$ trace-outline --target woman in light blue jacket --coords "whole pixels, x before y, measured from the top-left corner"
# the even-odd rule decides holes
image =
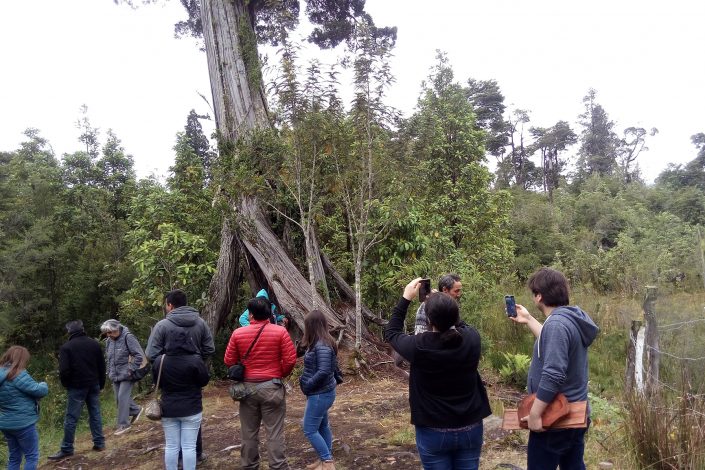
[[[24,454],[25,462],[24,470],[35,470],[38,464],[39,456],[39,437],[35,426],[38,419],[38,400],[48,394],[48,385],[44,382],[37,383],[26,370],[30,357],[29,351],[21,346],[11,346],[0,359],[0,429],[3,433],[9,448],[8,470],[19,470]]]

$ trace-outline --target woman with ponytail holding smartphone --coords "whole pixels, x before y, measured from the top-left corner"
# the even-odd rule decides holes
[[[384,331],[385,340],[391,344],[392,348],[410,363],[409,391],[412,423],[416,431],[416,443],[424,470],[475,470],[479,468],[479,461],[483,437],[482,419],[491,414],[489,400],[478,370],[481,348],[479,333],[475,329],[460,321],[458,303],[446,293],[433,293],[425,299],[425,308],[430,328],[427,332],[416,335],[404,334],[404,322],[410,302],[418,296],[421,278],[416,278],[407,285]]]

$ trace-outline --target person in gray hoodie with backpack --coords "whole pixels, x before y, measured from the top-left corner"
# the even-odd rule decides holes
[[[112,382],[118,408],[117,428],[114,434],[119,435],[129,430],[131,426],[138,420],[142,412],[142,408],[134,402],[131,396],[133,384],[136,379],[135,375],[136,371],[146,364],[146,358],[137,338],[132,334],[128,328],[115,319],[108,319],[101,326],[101,332],[107,336],[106,343],[107,373],[108,377]]]
[[[527,325],[536,338],[534,345],[527,386],[529,393],[537,393],[527,420],[530,431],[527,453],[527,470],[554,470],[558,467],[567,470],[585,469],[584,458],[584,438],[587,428],[575,429],[543,429],[541,416],[548,405],[559,393],[563,393],[569,402],[584,401],[588,400],[588,349],[600,330],[586,312],[576,306],[569,306],[569,288],[567,278],[558,271],[548,268],[542,268],[530,277],[527,287],[532,291],[534,304],[547,317],[543,325],[531,315],[525,307],[517,304],[517,316],[509,318],[518,323]]]
[[[146,353],[149,360],[153,363],[162,355],[167,353],[167,342],[175,336],[181,334],[185,329],[197,352],[206,365],[215,351],[214,341],[210,329],[197,310],[187,305],[187,296],[182,290],[176,289],[166,293],[164,299],[165,318],[159,321],[153,328],[147,344]],[[203,451],[202,438],[202,433],[199,429],[196,445],[197,461],[200,463],[206,459],[206,455]]]

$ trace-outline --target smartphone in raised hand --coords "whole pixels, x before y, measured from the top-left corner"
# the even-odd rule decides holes
[[[508,317],[515,317],[517,316],[516,305],[515,300],[513,295],[505,295],[505,303],[506,313]]]
[[[431,292],[431,281],[429,278],[425,278],[418,281],[420,282],[419,295],[419,302],[424,302],[426,298]]]

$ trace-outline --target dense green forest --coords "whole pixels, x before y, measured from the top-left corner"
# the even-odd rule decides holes
[[[653,183],[642,180],[638,159],[657,130],[629,126],[620,134],[594,89],[586,91],[580,116],[560,116],[551,128],[533,126],[528,110],[507,109],[499,82],[455,76],[448,60],[442,52],[421,88],[415,112],[406,118],[386,104],[385,93],[394,81],[389,65],[392,43],[375,36],[375,31],[362,28],[347,61],[333,67],[298,59],[296,45],[283,44],[268,98],[271,125],[253,129],[233,141],[215,133],[212,146],[201,125],[208,117],[191,110],[174,142],[174,162],[166,179],[136,177],[133,159],[114,132],[96,127],[84,106],[76,124],[76,151],[58,156],[38,129],[27,129],[19,148],[0,152],[0,345],[22,344],[37,357],[31,367],[59,387],[54,373],[57,347],[65,340],[63,325],[71,319],[82,318],[90,335],[98,337],[98,327],[106,318],[120,318],[145,342],[150,328],[161,316],[163,292],[177,287],[185,290],[195,307],[206,307],[221,248],[223,226],[239,222],[242,233],[251,229],[238,220],[233,199],[258,197],[267,222],[299,270],[332,309],[350,309],[351,298],[328,276],[316,277],[311,247],[319,247],[326,260],[359,294],[376,319],[385,320],[402,287],[410,278],[456,272],[463,278],[462,314],[483,334],[484,368],[493,369],[508,385],[524,386],[531,338],[508,323],[501,312],[503,293],[516,293],[520,302],[529,303],[522,284],[540,266],[554,266],[567,274],[576,292],[573,300],[595,314],[603,332],[593,349],[590,390],[596,413],[617,413],[606,399],[620,395],[629,316],[635,316],[646,285],[652,285],[680,300],[700,296],[704,285],[703,237],[705,221],[705,133],[694,134],[692,159],[684,165],[668,165]],[[246,270],[239,270],[230,315],[216,325],[220,348],[252,292]],[[683,357],[695,357],[693,341],[665,337],[661,345]],[[662,378],[672,384],[681,382],[682,362],[666,360]],[[690,363],[691,386],[702,386],[703,361]],[[44,414],[42,426],[59,427],[60,414]],[[345,86],[354,91],[351,102],[343,100]],[[369,332],[379,334],[378,322],[369,321]],[[54,393],[55,410],[62,410],[60,395]]]
[[[256,194],[267,201],[268,219],[303,273],[308,270],[303,226],[312,226],[323,252],[349,281],[353,281],[355,233],[350,230],[358,189],[372,179],[363,201],[368,210],[367,230],[372,236],[363,264],[361,289],[364,303],[384,318],[404,281],[414,276],[458,271],[466,285],[463,309],[467,318],[480,318],[504,287],[520,284],[538,266],[554,266],[566,272],[574,285],[597,292],[638,298],[644,285],[653,283],[673,292],[703,289],[698,227],[705,224],[705,133],[693,136],[693,159],[685,165],[669,165],[651,185],[641,180],[637,158],[651,132],[630,126],[621,137],[593,89],[583,99],[585,110],[573,125],[562,119],[550,128],[532,127],[528,111],[507,111],[499,85],[494,81],[458,80],[443,53],[425,82],[414,114],[405,119],[384,104],[384,90],[393,81],[387,66],[388,50],[358,50],[354,85],[358,93],[349,107],[342,101],[334,72],[315,62],[301,66],[292,48],[284,51],[273,100],[274,129],[254,133],[225,148],[213,149],[201,128],[201,116],[192,110],[175,140],[174,163],[165,182],[156,178],[136,179],[132,160],[113,131],[100,132],[84,110],[76,124],[77,151],[57,157],[38,129],[28,129],[20,148],[0,153],[0,179],[2,234],[0,241],[0,341],[27,345],[33,350],[53,351],[62,340],[62,324],[81,317],[94,334],[101,320],[114,316],[132,323],[143,333],[160,317],[162,292],[174,287],[184,288],[196,306],[203,306],[218,254],[222,216],[228,212],[220,194]],[[242,279],[242,296],[233,311],[239,312],[250,291]]]

